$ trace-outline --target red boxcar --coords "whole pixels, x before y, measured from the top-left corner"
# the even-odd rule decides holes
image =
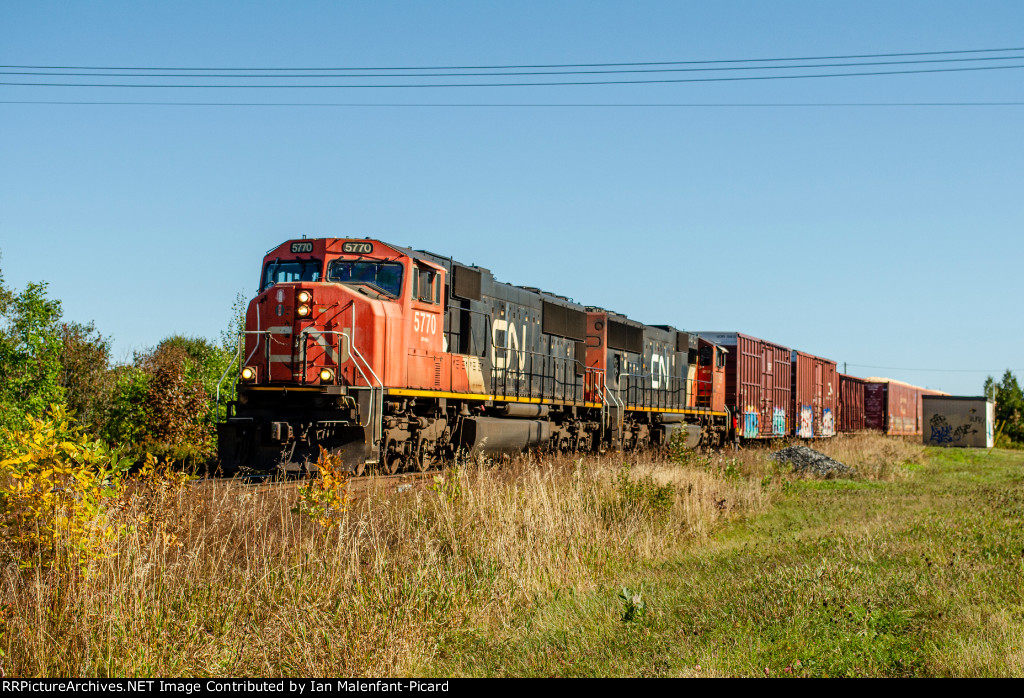
[[[852,432],[866,429],[865,418],[865,389],[866,383],[863,379],[844,374],[838,374],[839,380],[838,425],[839,432]]]
[[[887,407],[888,423],[886,433],[892,435],[898,435],[911,436],[920,434],[920,388],[912,385],[894,381],[890,381],[888,385],[887,398]]]
[[[774,438],[788,435],[792,418],[790,414],[792,399],[792,377],[791,349],[761,339],[735,332],[708,331],[697,333],[702,337],[726,348],[726,403],[734,416],[737,435],[743,438]]]
[[[838,386],[836,362],[800,351],[792,351],[792,426],[791,433],[795,436],[806,438],[834,437],[836,428],[835,422]]]
[[[946,394],[886,378],[871,377],[865,379],[865,428],[881,430],[887,435],[910,436],[917,436],[922,434],[922,398],[923,394],[938,395]]]

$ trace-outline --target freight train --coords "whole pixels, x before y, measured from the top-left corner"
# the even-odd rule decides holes
[[[303,239],[286,241],[264,255],[257,295],[248,306],[238,354],[237,392],[218,427],[219,459],[224,470],[307,470],[315,463],[321,447],[337,454],[358,475],[369,465],[385,473],[428,470],[458,453],[511,453],[533,448],[563,452],[626,451],[663,446],[674,440],[691,447],[716,446],[741,439],[832,436],[844,417],[842,381],[834,362],[735,332],[692,332],[665,325],[647,325],[610,310],[583,305],[556,293],[499,282],[487,269],[428,252],[409,249],[371,239]],[[886,409],[886,398],[899,390],[867,378],[860,404]]]

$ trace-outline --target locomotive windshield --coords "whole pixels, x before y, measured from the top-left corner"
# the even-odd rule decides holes
[[[369,260],[354,261],[350,260],[334,260],[328,265],[327,280],[333,282],[352,284],[363,284],[396,298],[400,297],[404,267],[400,263]]]
[[[321,274],[321,262],[317,260],[291,260],[285,261],[275,260],[268,263],[265,268],[261,290],[265,290],[278,283],[305,281],[319,281]]]

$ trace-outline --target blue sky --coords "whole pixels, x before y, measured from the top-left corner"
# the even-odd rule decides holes
[[[840,78],[659,84],[483,88],[293,89],[151,89],[0,86],[0,263],[9,286],[45,279],[71,319],[91,321],[113,338],[118,359],[173,332],[215,337],[227,323],[235,294],[253,295],[263,252],[291,236],[370,236],[487,266],[502,280],[541,287],[648,322],[693,329],[739,330],[847,363],[849,373],[892,377],[957,393],[979,393],[985,370],[1024,369],[1022,260],[1024,224],[1022,106],[667,107],[410,106],[468,104],[719,104],[1024,102],[1024,69]],[[253,68],[501,65],[745,59],[1024,47],[1024,4],[1017,2],[281,2],[9,2],[0,5],[0,63],[6,65]],[[321,103],[393,106],[197,106],[14,104],[23,101]],[[0,83],[48,79],[4,75]]]

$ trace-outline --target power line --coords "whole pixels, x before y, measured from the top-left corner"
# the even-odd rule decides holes
[[[409,73],[380,72],[339,74],[341,70],[323,73],[221,73],[197,72],[175,73],[171,72],[157,73],[131,72],[52,72],[14,70],[0,71],[0,75],[71,77],[195,77],[204,78],[221,77],[255,79],[272,78],[305,79],[423,77],[477,77],[582,75],[637,74],[725,71],[782,70],[872,66],[1019,60],[1024,59],[1024,55],[955,58],[899,61],[875,61],[869,62],[774,65],[673,68],[614,69],[562,71],[473,72]]]
[[[69,101],[47,100],[0,100],[0,104],[21,105],[75,105],[98,106],[199,106],[222,107],[295,107],[360,108],[607,108],[773,108],[886,107],[991,107],[1024,106],[1024,102],[950,102],[802,103],[334,103],[312,102],[166,102],[144,101]]]
[[[445,88],[468,87],[514,87],[653,84],[780,80],[895,75],[1017,69],[1023,65],[922,69],[899,71],[881,71],[816,74],[674,79],[644,80],[530,82],[466,83],[423,83],[356,85],[297,85],[293,84],[277,85],[196,84],[85,83],[48,83],[0,82],[4,86],[64,87],[156,88],[221,89],[356,89],[379,88]]]
[[[569,68],[674,65],[689,65],[822,60],[838,60],[922,56],[946,55],[1024,51],[1024,47],[998,48],[912,52],[769,58],[631,62],[606,63],[546,64],[455,66],[344,67],[293,67],[289,68],[271,67],[250,67],[246,68],[224,67],[152,67],[98,66],[0,65],[0,68],[17,69],[82,70],[154,70],[160,71],[183,70],[206,71],[242,71],[249,70],[272,71],[300,71],[413,70],[492,70],[515,69]]]
[[[864,365],[849,363],[847,365],[852,367],[900,371],[925,372],[950,373],[978,373],[997,374],[1007,370],[1020,372],[1024,372],[1019,369],[1000,369],[996,370],[970,369],[945,369],[923,368],[892,367]]]

